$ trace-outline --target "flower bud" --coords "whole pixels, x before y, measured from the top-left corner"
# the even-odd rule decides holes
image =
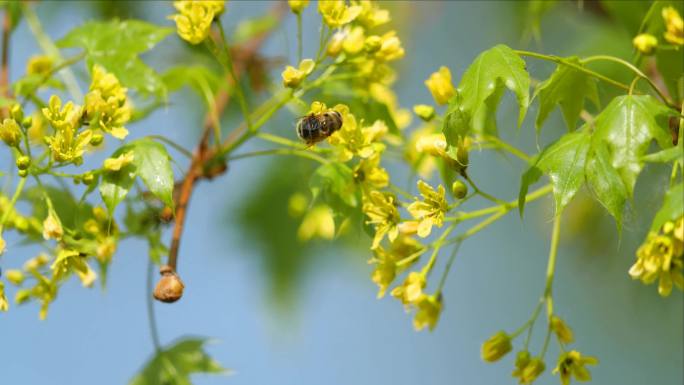
[[[335,33],[330,40],[326,50],[327,55],[332,57],[336,57],[342,50],[344,41],[346,37],[346,34],[340,31]]]
[[[367,37],[364,42],[364,49],[367,53],[371,54],[376,52],[381,48],[382,44],[382,39],[380,36],[374,35],[370,35],[372,36]]]
[[[18,122],[20,122],[23,120],[24,116],[23,110],[20,104],[17,103],[12,106],[10,110],[10,114],[13,119]]]
[[[43,222],[43,236],[45,240],[52,239],[60,240],[63,235],[63,229],[59,218],[54,210],[50,209],[47,217]]]
[[[429,105],[419,104],[420,105],[415,105],[413,108],[414,113],[420,118],[424,121],[428,122],[433,119],[435,115],[435,111],[433,107]]]
[[[21,289],[16,292],[15,297],[15,303],[19,305],[24,303],[28,301],[30,299],[31,295],[31,289]]]
[[[5,119],[0,126],[0,137],[8,146],[12,147],[16,147],[19,143],[21,139],[22,134],[19,126],[14,119]]]
[[[308,6],[309,2],[309,0],[288,0],[288,3],[291,11],[295,14],[301,14],[302,11]]]
[[[19,177],[24,178],[28,176],[28,170],[24,169],[24,170],[19,169],[17,173]]]
[[[160,220],[165,223],[169,223],[173,218],[173,210],[168,206],[164,206],[159,215]]]
[[[157,284],[153,294],[154,298],[162,302],[169,303],[175,302],[181,298],[184,290],[184,285],[174,270],[174,269],[167,265],[165,265],[160,268],[160,273],[162,277]]]
[[[656,37],[650,34],[643,33],[638,35],[634,38],[632,42],[634,47],[641,53],[645,55],[652,55],[658,45],[658,41]]]
[[[433,73],[425,82],[426,86],[431,93],[437,104],[444,105],[457,93],[451,81],[452,77],[450,71],[447,67],[442,66],[438,71]]]
[[[82,180],[84,184],[89,186],[90,185],[94,182],[95,178],[92,172],[88,171],[82,175]]]
[[[16,160],[16,163],[17,167],[21,170],[27,170],[30,165],[31,160],[28,156],[22,155],[23,156],[19,156]]]
[[[24,280],[24,276],[21,270],[12,269],[6,271],[5,275],[8,281],[15,285],[21,285],[21,284]]]
[[[462,181],[458,180],[452,184],[452,192],[455,198],[460,199],[462,199],[466,197],[468,191],[467,187]]]
[[[90,145],[94,146],[98,146],[103,143],[104,137],[102,134],[96,133],[98,134],[93,134],[90,140]]]
[[[483,360],[490,363],[497,361],[510,352],[512,348],[510,336],[507,335],[504,331],[500,331],[484,342],[481,348],[481,356]]]
[[[33,119],[32,116],[28,116],[24,118],[21,123],[23,127],[27,129],[31,127],[33,123]]]
[[[545,370],[545,365],[541,358],[535,357],[526,365],[522,371],[522,374],[520,378],[520,383],[525,384],[530,384],[536,380]]]
[[[562,319],[555,315],[552,315],[549,321],[549,326],[556,335],[559,341],[565,344],[573,343],[573,332]]]

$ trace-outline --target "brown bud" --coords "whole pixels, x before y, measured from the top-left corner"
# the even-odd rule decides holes
[[[154,298],[162,302],[168,303],[172,303],[180,299],[183,293],[184,285],[174,269],[167,265],[165,265],[160,268],[160,273],[162,277],[157,284],[153,294]]]
[[[161,210],[159,214],[159,218],[162,222],[167,223],[171,222],[173,218],[173,210],[168,206],[164,206],[162,210]]]

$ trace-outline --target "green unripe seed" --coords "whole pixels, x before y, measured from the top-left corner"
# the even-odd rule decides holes
[[[22,155],[23,156],[19,156],[16,160],[16,163],[17,167],[21,170],[25,170],[29,168],[31,160],[28,156]]]
[[[460,199],[461,199],[465,198],[468,192],[468,188],[467,187],[462,181],[458,180],[452,184],[452,192],[455,198]]]
[[[10,113],[12,118],[18,122],[22,122],[24,115],[23,110],[20,104],[14,104],[11,108]]]
[[[91,139],[89,143],[94,146],[97,146],[101,144],[104,140],[104,136],[101,134],[94,134]]]
[[[85,185],[90,185],[94,182],[94,178],[95,179],[93,174],[89,172],[88,172],[84,174],[83,173],[82,180]]]
[[[21,123],[23,127],[28,129],[29,128],[32,126],[33,121],[31,116],[28,116],[24,118]]]

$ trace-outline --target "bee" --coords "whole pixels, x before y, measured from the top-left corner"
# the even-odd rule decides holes
[[[308,146],[310,146],[327,138],[342,127],[342,117],[340,113],[336,111],[327,111],[319,114],[312,114],[299,118],[296,128],[297,134]]]

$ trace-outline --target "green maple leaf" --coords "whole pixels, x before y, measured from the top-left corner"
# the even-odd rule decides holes
[[[651,96],[645,95],[626,95],[615,98],[597,117],[595,123],[595,131],[592,137],[592,147],[605,146],[608,152],[607,157],[610,164],[618,173],[626,189],[627,197],[632,197],[634,188],[637,178],[643,167],[643,157],[647,152],[651,142],[655,139],[661,148],[668,148],[672,146],[667,123],[667,116],[672,114],[668,108]]]
[[[129,385],[156,385],[160,384],[179,385],[191,385],[190,375],[196,373],[227,373],[228,371],[206,353],[203,348],[206,343],[205,339],[184,339],[177,342],[168,348],[163,349],[157,352],[148,362],[141,372],[130,381]]]
[[[574,130],[576,125],[577,120],[584,106],[585,99],[590,99],[597,107],[599,103],[598,93],[595,79],[580,71],[567,65],[559,64],[556,69],[550,77],[539,85],[534,96],[539,98],[540,107],[536,120],[536,128],[538,133],[546,119],[555,106],[559,105],[568,129]],[[576,57],[571,57],[564,60],[581,66],[580,60]]]
[[[544,174],[548,175],[552,186],[556,205],[556,212],[560,212],[570,201],[583,184],[585,179],[585,164],[590,142],[590,136],[586,130],[580,132],[570,133],[565,135],[542,151],[531,163],[531,167],[522,175],[519,197],[519,209],[522,217],[524,211],[525,199],[529,186],[534,183]]]
[[[586,166],[586,178],[589,186],[595,197],[615,219],[618,230],[621,231],[622,220],[622,216],[628,195],[628,191],[619,173],[611,163],[609,150],[605,144],[596,146],[592,146],[588,155]]]
[[[456,145],[455,141],[458,137],[472,132],[480,134],[485,133],[496,134],[496,110],[506,88],[515,93],[519,107],[518,126],[522,123],[529,105],[529,93],[530,79],[525,67],[525,62],[510,48],[504,45],[497,45],[479,55],[465,72],[457,90],[457,96],[452,99],[446,112],[443,130],[450,145]]]

